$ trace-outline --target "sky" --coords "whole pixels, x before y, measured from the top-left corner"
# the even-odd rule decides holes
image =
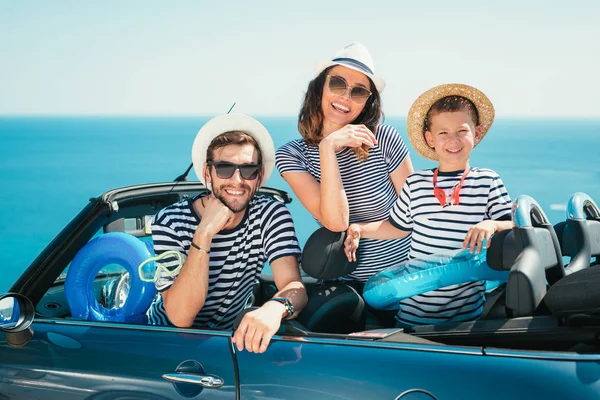
[[[296,116],[317,61],[331,59],[337,49],[356,40],[366,45],[374,58],[376,73],[388,82],[382,97],[386,116],[405,116],[412,102],[425,90],[442,83],[465,83],[479,88],[492,99],[498,117],[600,117],[600,23],[600,2],[596,0],[546,1],[425,1],[279,1],[101,1],[25,1],[0,0],[0,115],[213,115],[225,113],[235,101],[237,112],[266,116]]]

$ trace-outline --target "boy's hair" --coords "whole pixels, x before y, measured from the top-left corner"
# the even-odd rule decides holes
[[[242,131],[235,130],[225,132],[215,137],[211,142],[207,149],[207,154],[206,161],[214,161],[214,150],[225,147],[229,145],[245,145],[249,144],[254,146],[258,153],[258,164],[262,164],[262,152],[256,140],[250,135]]]
[[[469,114],[475,126],[479,126],[479,117],[477,109],[473,103],[467,98],[460,96],[448,96],[438,100],[432,105],[427,114],[424,123],[424,132],[430,130],[430,122],[432,117],[441,113],[448,112],[464,112]]]
[[[298,120],[298,129],[305,142],[311,145],[318,145],[323,138],[321,131],[323,122],[322,101],[323,91],[327,75],[334,66],[331,66],[323,71],[309,83],[299,115]],[[370,83],[372,93],[365,105],[363,110],[351,124],[363,124],[373,132],[375,132],[377,126],[384,117],[382,108],[380,95],[371,79],[367,77]],[[364,147],[354,148],[355,153],[359,159],[366,159],[368,156],[368,148]]]

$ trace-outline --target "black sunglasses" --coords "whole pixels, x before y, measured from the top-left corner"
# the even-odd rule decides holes
[[[349,86],[344,78],[334,75],[327,75],[328,79],[328,88],[330,92],[336,95],[340,96],[344,95],[350,87],[350,98],[355,104],[360,105],[364,105],[372,93],[364,87],[360,86]]]
[[[224,161],[215,162],[211,161],[208,161],[207,164],[215,167],[216,175],[221,179],[227,179],[231,178],[237,169],[239,169],[241,177],[246,180],[255,180],[258,176],[262,164],[236,164]]]

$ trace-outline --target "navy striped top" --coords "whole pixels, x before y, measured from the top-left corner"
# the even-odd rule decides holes
[[[391,126],[380,125],[375,133],[378,143],[370,150],[368,160],[359,161],[350,147],[336,153],[342,181],[349,205],[349,223],[380,221],[388,218],[390,210],[398,197],[389,174],[400,166],[408,154],[408,150],[396,129]],[[410,237],[404,239],[387,241],[368,239],[361,239],[357,254],[357,269],[352,273],[344,277],[345,280],[355,280],[365,282],[369,277],[385,268],[398,264],[407,259],[410,242]],[[319,147],[309,145],[300,138],[286,144],[276,151],[276,166],[281,174],[296,172],[309,172],[320,184],[320,164]]]
[[[462,249],[462,243],[469,229],[474,225],[484,220],[510,220],[511,200],[501,179],[496,172],[489,169],[471,168],[460,190],[459,204],[442,207],[433,192],[433,170],[416,171],[408,177],[401,194],[390,214],[390,222],[399,229],[413,232],[409,258],[413,258],[442,253],[449,250]],[[402,300],[397,318],[401,324],[410,325],[434,324],[474,320],[481,314],[485,300],[484,294],[484,282],[478,281],[451,286]],[[438,172],[437,187],[446,191],[446,196],[450,196],[453,188],[460,180],[464,171]]]
[[[193,326],[226,329],[231,328],[235,318],[244,308],[265,262],[271,262],[285,256],[300,256],[300,250],[290,213],[283,204],[264,196],[256,196],[251,199],[243,219],[238,226],[230,230],[220,232],[213,237],[210,249],[208,294],[203,307],[195,318]],[[193,199],[186,199],[165,208],[155,215],[152,225],[152,232],[155,254],[159,255],[168,250],[175,250],[187,256],[196,229],[201,221],[193,207]],[[150,323],[160,325],[169,323],[161,298],[151,306],[148,314]],[[161,292],[167,290],[178,276],[162,274],[156,282],[157,290]],[[166,263],[165,267],[170,269],[174,266]]]

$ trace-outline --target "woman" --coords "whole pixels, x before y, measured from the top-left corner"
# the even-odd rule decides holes
[[[289,142],[276,152],[276,164],[280,173],[306,208],[328,230],[343,232],[354,222],[368,222],[386,219],[408,176],[413,170],[407,147],[394,127],[379,124],[383,119],[380,96],[386,82],[374,73],[372,59],[366,47],[359,43],[352,43],[337,52],[333,60],[317,64],[317,76],[309,84],[299,116],[298,128],[302,138]],[[341,279],[358,282],[359,289],[369,277],[387,267],[398,264],[406,259],[411,237],[389,241],[361,240],[357,256],[357,269]]]

